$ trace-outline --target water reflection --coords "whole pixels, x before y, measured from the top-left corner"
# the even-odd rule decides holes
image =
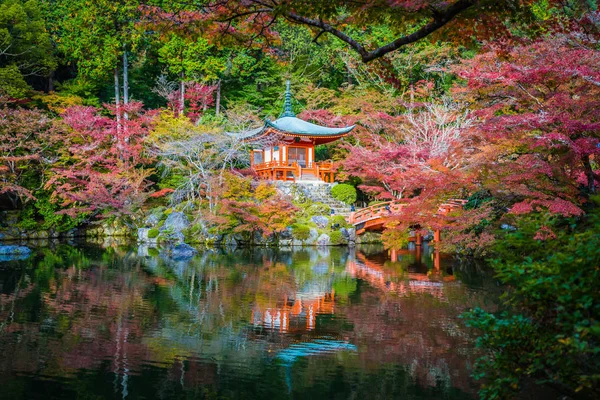
[[[308,398],[473,398],[474,387],[468,373],[476,355],[470,335],[456,318],[466,307],[485,306],[495,298],[486,279],[466,268],[453,268],[451,260],[424,249],[422,253],[407,251],[398,254],[393,262],[381,248],[367,247],[355,251],[342,248],[307,249],[280,251],[269,249],[205,250],[189,261],[175,261],[152,249],[110,243],[103,246],[66,245],[37,249],[29,259],[0,263],[0,373],[1,397],[15,399],[80,397],[85,398]],[[461,277],[474,275],[480,280],[474,286]]]

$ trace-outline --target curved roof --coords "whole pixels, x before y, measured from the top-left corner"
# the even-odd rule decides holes
[[[331,137],[333,141],[337,137],[345,135],[354,129],[355,125],[349,126],[342,128],[335,128],[327,127],[311,123],[298,118],[293,111],[291,103],[290,81],[286,81],[286,86],[285,99],[283,111],[278,119],[272,121],[266,118],[264,126],[238,134],[230,134],[236,136],[241,139],[249,139],[261,135],[271,128],[285,134],[297,136],[301,136],[305,135],[314,138],[326,138]]]
[[[265,127],[271,127],[282,132],[298,135],[325,136],[342,135],[347,133],[354,129],[355,125],[342,128],[333,128],[322,126],[305,121],[296,117],[285,116],[274,121],[266,120],[265,123]]]

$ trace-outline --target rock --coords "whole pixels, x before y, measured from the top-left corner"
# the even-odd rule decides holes
[[[138,228],[137,234],[138,240],[138,242],[142,243],[155,244],[157,243],[157,237],[151,238],[148,236],[149,232],[152,228]]]
[[[321,234],[318,238],[316,242],[317,245],[320,246],[328,246],[330,243],[330,239],[329,235],[325,234]]]
[[[354,242],[356,239],[356,229],[354,228],[347,228],[348,236],[348,240]]]
[[[238,243],[234,237],[233,235],[225,235],[222,239],[221,241],[216,241],[213,243],[211,244],[217,244],[221,242],[227,247],[236,247]]]
[[[507,224],[502,224],[501,227],[501,229],[511,231],[515,231],[518,229],[515,226]]]
[[[314,228],[310,228],[310,231],[309,238],[304,241],[304,244],[315,244],[319,236],[319,235],[318,231]]]
[[[31,253],[31,249],[25,246],[10,245],[2,246],[0,244],[0,255],[28,255]]]
[[[198,253],[196,249],[193,248],[187,244],[182,243],[177,245],[176,245],[169,248],[168,253],[169,257],[174,260],[179,261],[189,259],[193,257]]]
[[[156,214],[150,214],[144,221],[145,226],[154,227],[160,222],[160,215]]]
[[[279,239],[282,240],[291,240],[292,238],[292,231],[291,227],[286,228],[286,229],[279,233]]]
[[[167,218],[164,223],[160,230],[162,232],[166,230],[174,232],[180,232],[188,227],[190,223],[188,219],[183,212],[172,212]]]
[[[290,239],[280,239],[279,242],[279,246],[282,247],[287,247],[293,245],[293,241]]]
[[[311,219],[311,221],[315,223],[317,226],[318,227],[322,229],[327,228],[329,223],[329,218],[321,215],[322,216],[313,216]]]
[[[345,240],[349,240],[350,238],[350,236],[348,230],[345,228],[341,228],[340,231],[342,235]]]
[[[255,231],[253,234],[253,244],[256,245],[263,245],[267,243],[269,238],[267,238],[261,233],[263,232]]]
[[[304,244],[301,240],[295,239],[293,239],[292,242],[292,246],[303,246]]]
[[[222,244],[229,245],[225,242],[228,240],[229,236],[224,235],[220,234],[207,234],[204,238],[204,243],[207,245],[218,245]]]

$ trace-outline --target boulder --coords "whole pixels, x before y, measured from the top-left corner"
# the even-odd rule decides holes
[[[235,238],[234,235],[225,235],[223,239],[221,241],[224,246],[229,247],[233,247],[237,246],[238,243]],[[216,241],[214,244],[220,243]]]
[[[355,241],[356,239],[356,229],[352,227],[353,228],[347,228],[348,236],[348,240],[351,241]]]
[[[330,239],[329,235],[325,234],[321,234],[318,238],[316,242],[317,245],[320,246],[328,246],[330,243]]]
[[[254,231],[253,234],[253,244],[256,245],[263,245],[268,243],[269,242],[269,238],[264,236],[261,231]]]
[[[149,232],[152,228],[138,228],[138,232],[137,236],[140,243],[144,243],[155,244],[157,243],[157,237],[151,238],[148,236]]]
[[[310,231],[309,238],[304,241],[304,244],[315,244],[315,243],[319,237],[319,235],[318,231],[314,228],[310,228]]]
[[[160,221],[160,215],[158,214],[151,214],[144,220],[144,224],[147,226],[152,227],[156,226]]]
[[[340,231],[342,235],[345,240],[349,240],[350,238],[350,236],[348,230],[345,228],[341,228]]]
[[[280,239],[279,242],[279,246],[282,247],[286,247],[291,246],[293,245],[293,241],[290,239]]]
[[[317,225],[317,227],[318,227],[322,229],[327,228],[329,224],[329,218],[325,216],[321,215],[319,216],[313,216],[311,219],[311,221]]]
[[[292,238],[292,231],[291,227],[287,227],[287,228],[279,233],[279,239],[282,240],[291,240]]]
[[[180,232],[188,227],[190,223],[187,217],[184,213],[180,212],[172,212],[167,218],[164,223],[160,230],[162,232],[166,230],[174,232]]]

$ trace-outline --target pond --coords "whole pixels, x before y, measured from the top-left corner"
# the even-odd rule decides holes
[[[381,247],[343,248],[206,250],[187,262],[172,260],[152,248],[113,244],[97,245],[83,243],[36,248],[28,259],[0,262],[0,398],[13,399],[292,399],[475,399],[477,386],[470,376],[477,353],[472,332],[465,328],[458,317],[466,309],[477,306],[493,309],[498,295],[495,282],[473,265],[460,265],[425,248],[422,252],[403,251],[393,263]]]

